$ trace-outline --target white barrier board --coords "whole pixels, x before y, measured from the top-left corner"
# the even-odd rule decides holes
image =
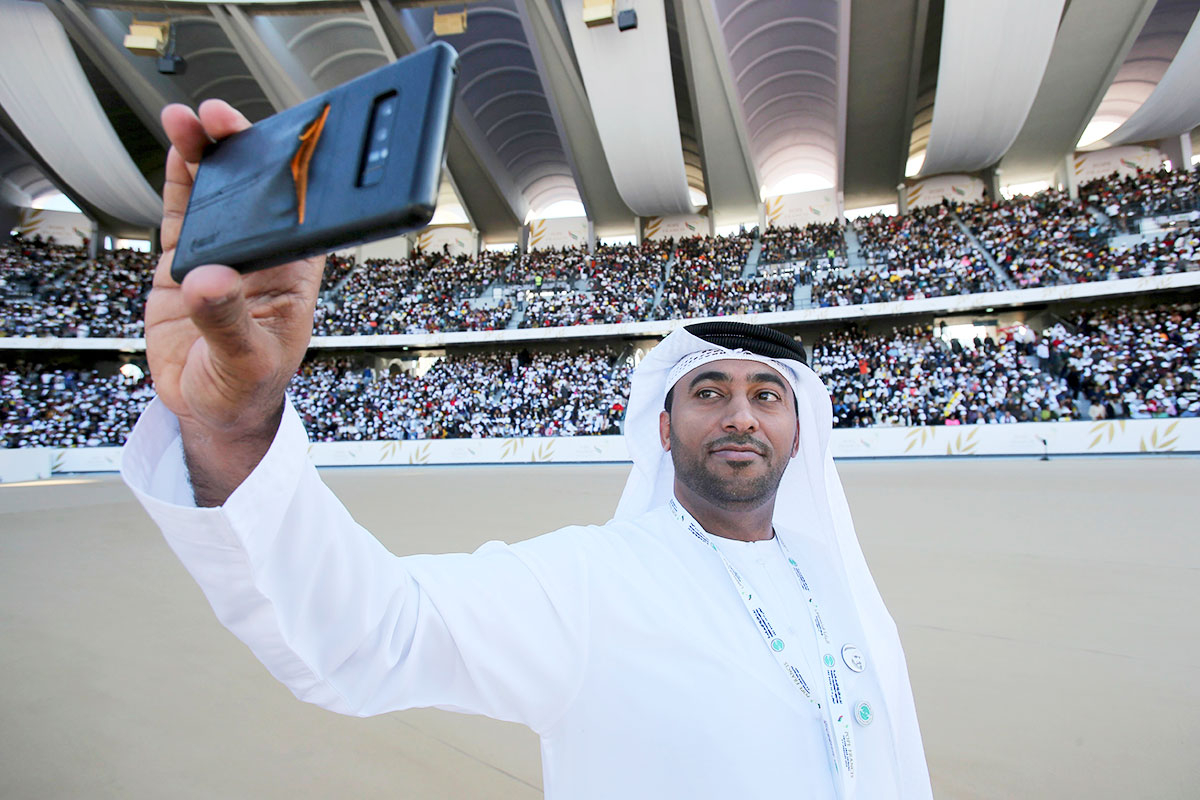
[[[992,425],[841,429],[832,431],[831,446],[836,459],[987,456],[1092,455],[1200,453],[1200,418]],[[313,443],[309,447],[309,456],[319,467],[346,466],[437,465],[556,463],[621,463],[630,460],[622,436],[582,436],[578,437],[542,437]],[[26,480],[61,473],[118,471],[121,448],[99,448],[0,450],[0,481]]]
[[[51,476],[54,451],[49,448],[29,448],[27,449],[10,449],[0,450],[0,483],[10,483],[45,479]]]

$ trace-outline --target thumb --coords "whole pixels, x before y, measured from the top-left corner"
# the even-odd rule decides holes
[[[242,277],[238,272],[228,266],[208,265],[193,269],[186,276],[181,286],[185,306],[191,319],[200,331],[213,355],[223,359],[236,360],[249,355],[254,349],[254,330],[242,289]]]

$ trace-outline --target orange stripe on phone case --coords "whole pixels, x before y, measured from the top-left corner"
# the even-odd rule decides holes
[[[303,224],[305,220],[307,187],[309,167],[310,163],[330,110],[330,106],[326,104],[321,113],[313,122],[309,124],[299,136],[300,144],[291,161],[291,170],[296,189],[298,206],[298,224]]]

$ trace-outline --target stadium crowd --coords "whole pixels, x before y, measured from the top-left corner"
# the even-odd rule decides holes
[[[1189,170],[1165,170],[1149,171],[1139,170],[1137,174],[1123,177],[1116,173],[1086,183],[1079,187],[1079,195],[1089,203],[1100,208],[1124,232],[1136,232],[1138,221],[1146,217],[1175,214],[1200,209],[1200,165],[1195,165]]]
[[[519,325],[522,329],[571,325],[631,322],[653,318],[654,299],[662,278],[664,268],[672,254],[671,242],[647,240],[641,245],[599,245],[591,256],[579,248],[554,251],[538,251],[537,260],[548,268],[535,277],[536,284],[518,287],[517,295],[526,302],[524,316]],[[561,261],[571,265],[566,271],[557,266]],[[559,282],[558,288],[550,288],[554,279]]]
[[[1083,311],[1037,334],[1028,328],[1014,328],[997,337],[963,344],[945,341],[932,326],[903,327],[886,334],[866,333],[853,327],[823,334],[811,345],[810,360],[829,388],[838,427],[1004,423],[1057,420],[1200,416],[1200,305],[1194,303],[1135,308],[1122,307]],[[516,353],[449,355],[421,375],[405,372],[377,374],[344,358],[314,357],[307,359],[288,390],[315,441],[421,438],[587,435],[618,432],[628,391],[628,359],[611,347],[560,353]],[[49,367],[20,360],[0,365],[0,432],[7,447],[120,445],[153,392],[149,380],[99,375],[95,370]]]
[[[769,278],[743,277],[748,255],[755,244],[751,232],[726,237],[700,236],[680,240],[675,243],[675,261],[670,270],[656,316],[663,319],[688,318],[792,309],[794,280],[787,278]]]
[[[352,272],[336,296],[319,307],[314,319],[314,335],[363,335],[499,329],[507,326],[512,311],[511,306],[474,302],[486,286],[498,280],[511,255],[486,251],[476,256],[451,256],[444,253],[416,253],[408,259],[398,260],[378,259],[368,261]]]
[[[762,246],[759,258],[760,264],[770,264],[794,261],[809,261],[825,259],[832,263],[838,257],[844,258],[846,253],[844,225],[839,221],[828,223],[811,223],[805,226],[769,227],[761,233]]]
[[[307,361],[288,390],[312,438],[316,441],[422,439],[538,436],[569,436],[618,433],[629,388],[629,368],[610,348],[554,354],[500,353],[442,358],[421,377],[405,372],[375,376],[344,361]]]
[[[1137,309],[1107,309],[1081,313],[1036,335],[1026,328],[1008,332],[1002,340],[976,340],[971,348],[945,341],[929,326],[895,329],[890,335],[869,335],[852,328],[820,337],[813,345],[814,368],[828,385],[834,406],[835,426],[965,424],[1090,419],[1200,416],[1200,306],[1183,304]]]
[[[4,311],[0,319],[0,335],[71,338],[84,337],[139,337],[143,335],[144,302],[153,278],[155,258],[132,250],[103,251],[96,259],[89,259],[84,248],[66,246],[36,238],[13,241],[0,248],[0,290]]]
[[[7,448],[115,446],[123,444],[141,412],[155,395],[149,377],[134,379],[121,374],[101,375],[93,370],[64,369],[18,359],[10,364],[0,364],[0,442]]]
[[[913,209],[909,215],[893,216],[874,215],[853,221],[867,264],[859,269],[846,268],[816,271],[811,298],[814,304],[823,307],[964,294],[996,290],[1001,286],[993,270],[957,224],[948,206],[939,205]]]
[[[1031,196],[1017,197],[1002,203],[982,204],[963,211],[963,217],[998,263],[1009,272],[1019,288],[1076,283],[1165,274],[1195,268],[1195,236],[1190,233],[1171,237],[1160,242],[1146,242],[1124,249],[1110,247],[1100,220],[1087,210],[1084,203],[1056,190],[1048,190]]]

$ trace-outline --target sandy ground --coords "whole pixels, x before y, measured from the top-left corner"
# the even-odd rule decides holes
[[[1200,458],[849,462],[840,465],[865,553],[905,642],[935,793],[939,798],[1186,798],[1200,794],[1200,524],[1197,520]],[[542,795],[537,737],[518,726],[428,709],[365,720],[345,718],[296,702],[212,616],[202,596],[115,475],[0,488],[0,798],[534,798]],[[330,470],[324,476],[364,524],[397,553],[470,549],[489,538],[516,540],[569,523],[605,521],[614,507],[627,470],[617,466],[532,466],[528,467]]]

